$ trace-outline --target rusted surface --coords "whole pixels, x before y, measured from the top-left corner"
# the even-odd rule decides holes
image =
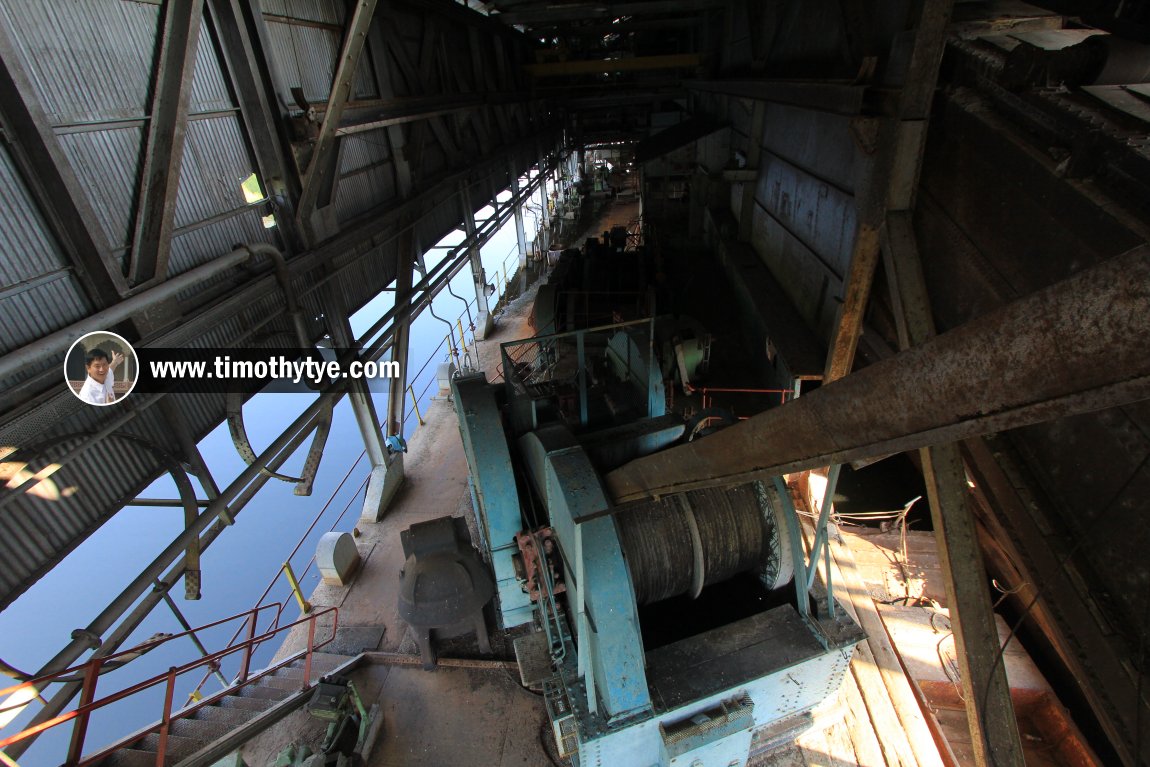
[[[607,487],[616,503],[699,487],[712,486],[758,475],[791,471],[903,451],[1150,398],[1150,356],[1145,353],[1145,339],[1150,323],[1150,246],[1144,245],[850,376],[705,439],[632,462],[607,476]]]

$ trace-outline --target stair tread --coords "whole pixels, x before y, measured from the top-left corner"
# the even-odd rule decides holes
[[[197,710],[191,721],[219,722],[241,724],[258,716],[259,710],[232,706],[212,705]]]
[[[235,695],[228,697],[261,698],[276,701],[285,699],[291,695],[291,691],[256,683],[240,689]]]
[[[207,741],[213,741],[229,733],[238,725],[250,720],[253,716],[237,721],[233,724],[223,720],[209,720],[188,718],[175,721],[172,725],[172,733],[179,736],[198,738]]]
[[[231,695],[224,698],[219,702],[219,706],[226,709],[248,710],[258,712],[266,710],[275,704],[275,700],[271,699]]]
[[[167,747],[167,761],[171,762],[177,759],[181,759],[200,750],[209,744],[212,740],[193,737],[183,736],[169,733]],[[137,749],[156,754],[159,744],[159,734],[152,733],[137,743]]]
[[[115,752],[100,762],[101,767],[155,767],[155,753],[131,748],[125,748]]]

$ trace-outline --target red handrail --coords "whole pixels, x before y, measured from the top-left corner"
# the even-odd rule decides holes
[[[780,404],[785,404],[789,398],[794,398],[794,389],[756,388],[746,388],[716,387],[710,386],[698,387],[687,384],[688,393],[700,393],[703,399],[701,404],[704,409],[709,406],[709,400],[714,401],[708,395],[712,393],[757,394],[780,394]]]
[[[292,623],[255,635],[258,612],[283,606],[277,602],[257,607],[239,614],[110,656],[93,658],[81,665],[40,677],[0,690],[0,698],[30,687],[45,685],[66,676],[83,672],[83,683],[79,707],[0,741],[0,749],[68,721],[76,720],[66,763],[78,765],[90,764],[154,731],[159,731],[158,767],[163,767],[165,750],[172,722],[186,717],[306,655],[306,666],[302,689],[309,686],[311,661],[314,651],[332,642],[338,627],[338,608],[330,607],[315,612]],[[149,650],[175,639],[245,617],[248,624],[248,638],[243,642],[226,648],[133,685],[99,700],[95,700],[95,690],[101,667],[108,662],[146,646]],[[135,733],[90,757],[81,758],[89,718],[93,712],[157,685],[166,681],[165,704],[163,714],[157,725]],[[234,684],[212,696],[172,714],[175,678],[189,671],[207,665],[218,664],[221,659],[243,650],[243,666]],[[250,675],[250,663],[253,649],[273,636],[309,622],[307,649],[299,651],[254,675]],[[315,642],[315,623],[318,618],[331,613],[333,619],[330,636],[320,642]]]

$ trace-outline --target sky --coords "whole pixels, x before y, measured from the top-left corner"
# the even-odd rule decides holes
[[[320,582],[314,565],[306,569],[321,535],[330,530],[351,531],[359,517],[369,465],[351,407],[345,397],[335,409],[332,426],[311,496],[295,497],[292,485],[272,479],[236,518],[236,523],[201,554],[202,600],[185,601],[182,582],[170,590],[175,602],[193,628],[251,609],[270,582],[275,584],[268,601],[286,603],[282,625],[300,616],[280,567],[320,511],[320,519],[291,562],[306,595]],[[88,625],[184,528],[181,508],[129,506],[120,511],[0,615],[0,659],[32,674],[69,642],[71,631]],[[437,364],[446,360],[446,326],[425,310],[412,325],[407,381],[419,397],[421,413],[437,391],[434,382]],[[96,714],[89,725],[88,752],[160,719],[164,689],[159,686]],[[311,402],[313,394],[259,393],[244,406],[244,418],[251,444],[258,455]],[[97,690],[101,696],[200,657],[189,638],[172,642],[101,678]],[[482,263],[498,294],[488,299],[492,308],[504,289],[503,272],[509,277],[517,266],[515,226],[512,218],[481,250]],[[246,467],[233,446],[226,422],[205,437],[198,446],[219,486],[224,487]],[[43,735],[18,762],[23,767],[61,763],[72,728],[66,724]],[[160,632],[177,633],[182,631],[168,607],[161,603],[124,644],[124,650]],[[393,305],[394,293],[384,291],[350,319],[357,337]],[[443,289],[433,302],[436,314],[468,323],[462,302]],[[199,636],[211,652],[222,648],[240,623],[234,622]],[[165,474],[140,495],[145,498],[177,498],[174,482]],[[467,265],[450,282],[453,292],[474,302],[475,292]],[[204,673],[197,670],[180,679],[175,700],[182,703]],[[310,443],[309,439],[279,472],[298,476]],[[0,732],[2,738],[18,732],[39,706],[34,704]],[[276,639],[261,648],[252,667],[264,667],[281,640]],[[405,436],[409,441],[418,423],[408,399]],[[448,251],[438,248],[429,250],[424,260],[430,270]],[[387,392],[374,394],[377,415],[385,417]],[[463,231],[455,230],[436,245],[461,243]],[[527,238],[536,227],[533,212],[525,207]],[[203,690],[213,692],[221,688],[213,679]],[[492,215],[490,206],[475,214],[481,219]],[[199,495],[203,497],[198,481],[192,479]]]

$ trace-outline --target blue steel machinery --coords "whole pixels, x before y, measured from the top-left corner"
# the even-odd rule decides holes
[[[616,508],[599,478],[613,467],[687,439],[692,431],[680,415],[666,413],[655,321],[646,320],[538,337],[502,345],[502,382],[489,384],[482,373],[455,379],[453,386],[483,550],[497,584],[497,615],[503,629],[517,629],[516,652],[524,682],[542,686],[559,752],[575,766],[745,766],[768,727],[809,710],[836,690],[862,632],[814,576],[816,558],[826,551],[824,514],[808,560],[788,490],[781,478],[689,492]],[[695,626],[692,609],[708,601],[720,609],[734,599],[734,581],[750,578],[760,593],[726,624]],[[641,613],[671,603],[672,642],[661,642],[668,616],[657,629],[641,625]]]

